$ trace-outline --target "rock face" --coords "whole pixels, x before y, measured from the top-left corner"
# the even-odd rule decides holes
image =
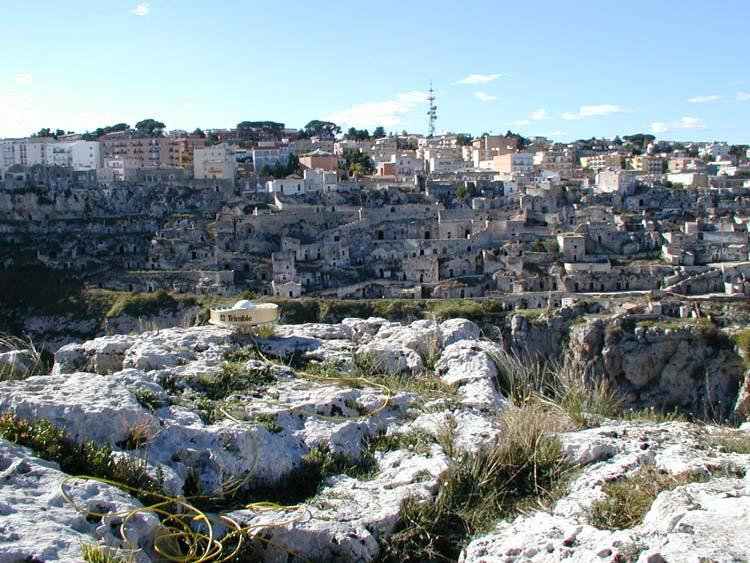
[[[571,351],[573,356],[594,378],[608,378],[626,395],[629,405],[637,409],[655,406],[669,410],[676,408],[714,418],[722,418],[731,414],[744,374],[742,360],[735,351],[733,344],[727,337],[704,325],[686,323],[677,329],[657,326],[640,326],[632,319],[616,319],[611,321],[598,320],[571,329]]]
[[[500,343],[481,338],[477,325],[467,320],[419,321],[404,326],[378,318],[345,320],[338,324],[280,325],[272,338],[256,340],[216,327],[159,330],[136,335],[107,336],[58,349],[52,375],[0,382],[0,411],[26,420],[47,419],[75,438],[110,444],[117,456],[139,457],[168,494],[218,495],[234,487],[247,496],[229,507],[228,516],[252,531],[255,556],[266,561],[287,561],[296,553],[315,561],[377,561],[383,539],[395,530],[402,502],[409,497],[431,503],[452,461],[438,444],[448,428],[459,451],[475,452],[504,438],[497,416],[509,403],[496,386],[498,356],[507,348],[519,349],[525,337],[536,350],[547,350],[539,325],[519,316]],[[567,461],[582,468],[564,495],[549,510],[527,513],[470,542],[461,557],[465,561],[576,561],[678,561],[684,552],[722,562],[749,550],[741,529],[749,511],[747,479],[727,477],[689,485],[661,494],[640,527],[618,532],[595,529],[588,521],[589,506],[602,495],[602,486],[648,463],[674,475],[686,472],[707,475],[729,465],[737,476],[750,467],[750,456],[722,452],[706,428],[676,423],[658,425],[621,422],[561,435]],[[110,514],[100,521],[75,511],[58,493],[65,477],[53,464],[35,458],[32,451],[0,440],[0,561],[80,561],[80,544],[100,542],[117,549],[124,546],[115,524],[139,502],[121,490],[96,482],[75,482],[72,491],[77,503]],[[628,392],[633,405],[674,403],[689,406],[711,404],[690,374],[692,366],[703,365],[710,397],[729,401],[737,390],[732,351],[720,346],[714,352],[705,336],[693,332],[641,331],[617,334],[601,320],[575,328],[570,351],[596,377],[609,377]],[[145,511],[134,518],[127,536],[140,546],[137,561],[159,560],[151,546],[157,519]],[[246,502],[293,495],[309,479],[317,494],[296,499],[304,506],[259,508]],[[361,364],[385,371],[379,384],[350,377]],[[341,469],[321,476],[308,468],[317,455]],[[561,313],[551,339],[570,321]]]

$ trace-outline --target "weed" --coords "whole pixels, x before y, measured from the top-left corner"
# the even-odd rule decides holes
[[[745,433],[731,433],[723,432],[712,440],[714,444],[721,447],[725,452],[741,454],[750,454],[750,436]]]
[[[436,438],[426,432],[420,430],[416,430],[405,434],[392,434],[388,435],[383,433],[377,435],[370,440],[369,447],[371,450],[383,452],[394,451],[404,449],[423,455],[429,453],[433,444],[437,443]]]
[[[133,557],[126,557],[116,552],[116,550],[96,544],[83,544],[81,547],[82,556],[83,560],[89,563],[129,563],[133,561]]]
[[[128,437],[124,440],[115,444],[123,450],[135,450],[144,448],[153,441],[154,437],[151,424],[147,421],[144,421],[133,426],[129,431]]]
[[[280,433],[283,429],[278,423],[276,415],[265,413],[267,414],[261,414],[255,417],[254,422],[262,425],[270,432],[275,434]]]
[[[651,407],[638,410],[630,409],[625,410],[619,413],[618,417],[625,420],[636,421],[645,421],[658,423],[677,422],[688,422],[689,418],[684,414],[675,409],[671,411],[662,411],[651,405]]]
[[[200,378],[198,385],[200,389],[209,400],[221,400],[235,393],[247,392],[274,383],[277,379],[268,368],[256,369],[250,369],[240,362],[225,362],[219,372],[205,375]]]
[[[542,392],[546,386],[549,373],[544,364],[536,358],[525,358],[514,352],[508,352],[503,350],[495,354],[491,354],[490,358],[496,366],[498,372],[496,382],[498,389],[517,404],[524,404]]]
[[[545,395],[549,401],[568,415],[578,427],[586,427],[591,416],[596,415],[610,418],[615,416],[621,411],[624,401],[622,396],[607,379],[595,380],[586,376],[585,371],[577,362],[567,359],[560,363],[550,366],[550,374],[547,378],[547,388]]]
[[[133,394],[138,403],[144,408],[150,411],[154,411],[163,406],[163,401],[159,398],[157,394],[152,391],[145,389],[136,389]]]

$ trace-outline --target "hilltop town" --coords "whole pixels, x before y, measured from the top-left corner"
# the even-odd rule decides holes
[[[148,118],[131,127],[123,123],[81,134],[46,129],[29,138],[0,140],[0,266],[7,271],[39,267],[104,288],[136,292],[171,291],[230,296],[246,289],[260,296],[346,298],[494,298],[510,308],[550,307],[575,294],[664,291],[672,294],[745,296],[749,293],[748,214],[750,199],[749,147],[718,142],[658,142],[648,134],[560,143],[541,137],[526,138],[517,133],[472,137],[460,134],[425,136],[341,128],[330,122],[312,121],[299,131],[271,121],[241,122],[232,130],[164,131],[164,124]]]

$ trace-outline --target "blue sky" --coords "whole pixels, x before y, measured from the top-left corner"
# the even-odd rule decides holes
[[[274,2],[242,1],[138,0],[7,2],[2,7],[4,56],[0,60],[0,137],[24,135],[44,127],[81,131],[122,121],[132,124],[147,116],[164,121],[169,128],[229,127],[242,120],[276,120],[298,128],[311,119],[332,119],[346,127],[384,127],[390,131],[426,132],[426,91],[431,80],[438,96],[437,130],[470,133],[518,131],[526,135],[542,134],[561,140],[652,131],[660,138],[750,142],[750,66],[747,59],[750,4],[747,0],[695,1],[478,1],[473,2],[412,0],[370,2]]]

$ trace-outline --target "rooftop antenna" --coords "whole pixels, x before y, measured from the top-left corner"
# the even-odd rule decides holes
[[[435,104],[436,97],[435,97],[431,81],[430,84],[429,95],[427,99],[429,103],[429,107],[427,112],[428,118],[428,136],[430,137],[434,136],[435,130],[435,126],[437,107]]]

